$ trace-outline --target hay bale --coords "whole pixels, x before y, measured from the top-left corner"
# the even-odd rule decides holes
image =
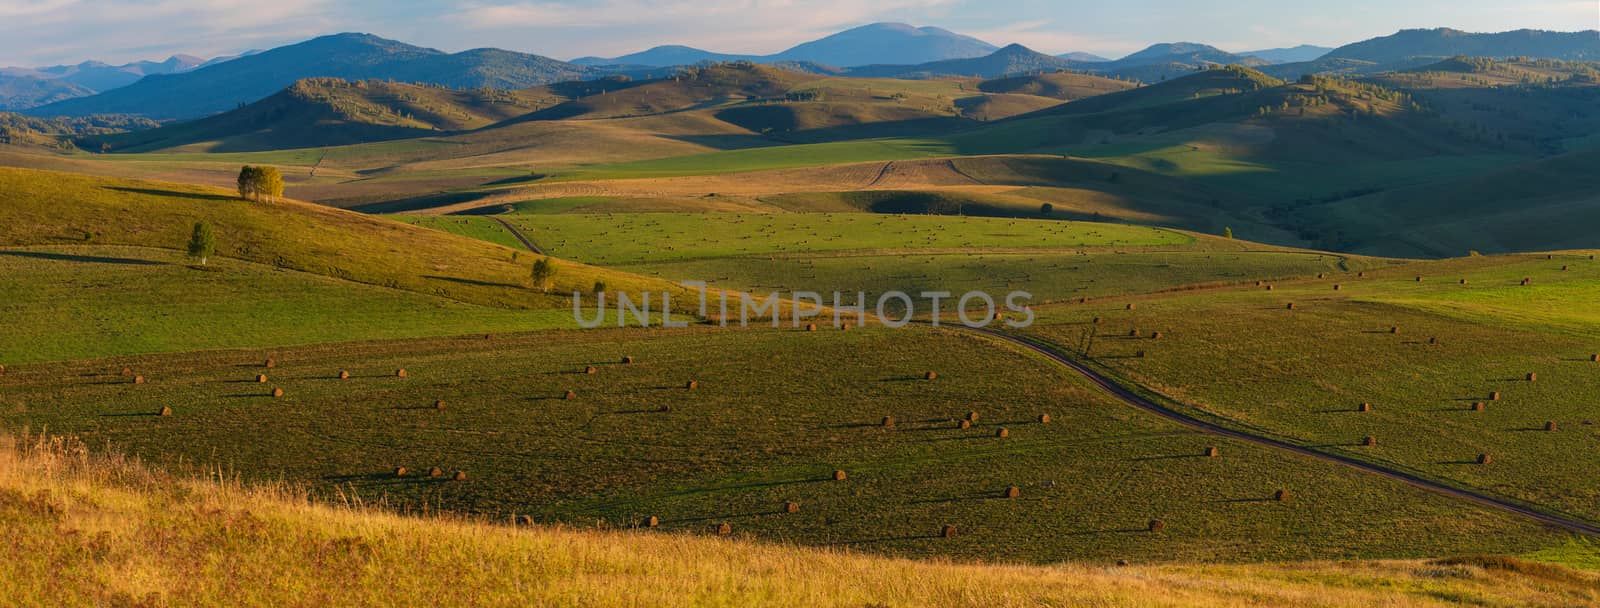
[[[1255,280],[1255,286],[1260,287],[1263,285],[1263,281],[1259,280]]]
[[[849,331],[851,328],[851,324],[848,322],[844,322],[841,326],[841,330],[844,331]]]
[[[1389,333],[1393,334],[1397,334],[1401,333],[1400,327],[1396,326],[1391,327],[1391,328]]]
[[[401,466],[395,468],[394,473],[395,477],[403,477],[408,473],[406,467]]]
[[[446,409],[446,402],[442,400],[437,400],[434,404],[434,408],[440,410]]]
[[[957,528],[953,525],[944,525],[941,530],[940,535],[943,538],[953,538],[957,536]]]
[[[1128,303],[1126,306],[1125,310],[1134,310],[1136,307],[1135,303]]]
[[[652,528],[660,526],[660,519],[656,516],[649,516],[644,519],[642,523],[644,527]]]
[[[1543,428],[1547,432],[1553,432],[1558,430],[1558,426],[1556,422],[1552,421],[1546,421]]]
[[[1526,381],[1531,382],[1537,382],[1537,374],[1531,372],[1526,375]]]
[[[783,504],[783,513],[796,513],[800,511],[800,506],[797,502],[788,501]]]
[[[340,380],[345,380],[350,378],[352,376],[348,370],[341,370],[338,376]]]
[[[1358,278],[1365,278],[1366,274],[1364,271],[1360,271],[1359,273],[1358,271]]]
[[[1296,304],[1292,302],[1291,302],[1286,305],[1286,309],[1289,310],[1296,310]]]
[[[125,367],[121,369],[120,374],[125,377],[128,377],[133,375],[131,368]]]
[[[971,411],[966,417],[965,420],[969,422],[975,423],[979,420],[980,416],[979,412],[975,411]]]
[[[1333,286],[1333,290],[1338,291],[1340,291],[1342,288],[1341,284],[1334,284]]]
[[[1003,497],[1009,499],[1014,499],[1020,497],[1020,488],[1013,486],[1009,486],[1004,492]]]
[[[1162,336],[1162,332],[1158,331],[1154,331],[1156,332],[1152,332],[1151,337],[1152,340],[1159,340]]]
[[[434,478],[440,477],[443,473],[441,467],[434,466],[429,469],[428,476]]]
[[[4,374],[6,370],[5,366],[2,364],[0,364],[0,375],[4,375]]]
[[[1362,402],[1358,407],[1358,411],[1362,413],[1366,413],[1371,411],[1372,409],[1370,402]]]
[[[264,374],[258,374],[256,378],[256,383],[268,383],[268,377]]]
[[[1497,401],[1501,400],[1501,393],[1498,391],[1493,391],[1490,395],[1490,401]]]
[[[632,356],[624,356],[621,360],[621,364],[631,364],[635,362]]]
[[[893,416],[884,416],[881,421],[880,427],[889,428],[895,426],[895,420]]]
[[[1274,286],[1270,284],[1269,284],[1265,286],[1265,290],[1269,291],[1273,291],[1274,290]]]
[[[1051,422],[1051,416],[1048,414],[1040,414],[1037,419],[1038,423],[1043,424],[1047,424]]]
[[[698,388],[698,381],[694,380],[689,380],[691,381],[686,382],[685,387],[686,390],[693,390]]]
[[[1092,319],[1091,324],[1096,325],[1097,325],[1101,324],[1102,320],[1102,318],[1097,316]]]
[[[1460,286],[1461,285],[1466,285],[1469,281],[1465,278],[1461,278],[1459,281]]]
[[[998,321],[1003,321],[1005,318],[1004,314],[998,312],[994,314],[993,320]]]
[[[1147,527],[1148,531],[1153,532],[1162,532],[1166,527],[1165,522],[1159,519],[1153,519],[1148,522]]]
[[[847,473],[843,470],[835,470],[832,476],[833,480],[838,481],[842,481],[847,479]]]
[[[275,359],[269,358],[264,361],[264,367],[270,369],[276,367],[277,363]]]
[[[958,423],[958,428],[963,430],[970,429],[972,424],[971,421],[965,420],[960,420]]]
[[[599,370],[594,366],[587,366],[584,370],[584,374],[591,375],[596,374]]]
[[[408,375],[407,370],[401,368],[396,370],[395,375],[398,378],[406,378]]]
[[[571,390],[564,391],[563,400],[571,400],[576,398],[576,393]]]
[[[524,514],[522,515],[518,515],[514,518],[517,525],[529,526],[533,525],[533,518],[529,515]]]
[[[133,378],[133,383],[142,385],[146,383],[146,378],[142,375],[138,375]]]
[[[1321,279],[1325,278],[1325,273],[1319,272],[1316,278]]]
[[[467,475],[464,471],[458,470],[453,473],[453,481],[463,481],[467,480]]]
[[[172,408],[167,406],[163,406],[159,412],[159,416],[165,417],[167,416],[171,416],[173,412]]]
[[[271,396],[275,398],[280,398],[284,396],[284,391],[280,387],[276,387],[271,391]]]
[[[1204,451],[1204,456],[1208,458],[1216,458],[1220,456],[1220,449],[1215,446],[1208,446]]]
[[[1362,445],[1368,447],[1375,447],[1377,444],[1377,439],[1373,436],[1367,436],[1363,438]]]
[[[1531,282],[1531,278],[1527,278],[1525,277],[1520,281],[1521,286],[1528,286]]]
[[[1472,411],[1485,411],[1485,406],[1484,402],[1475,402],[1471,407]]]
[[[1492,457],[1488,454],[1479,454],[1477,457],[1476,462],[1481,465],[1486,465],[1492,463]]]
[[[1592,354],[1590,360],[1592,362],[1600,362],[1600,354]]]
[[[1415,277],[1415,282],[1419,283],[1423,282],[1423,277],[1419,275]]]
[[[732,527],[730,522],[722,522],[717,526],[715,531],[718,536],[728,536],[732,534]]]
[[[1129,337],[1139,337],[1141,333],[1139,329],[1135,328],[1130,330],[1128,334]]]
[[[1563,265],[1561,268],[1562,271],[1569,271],[1569,266],[1567,265]]]
[[[805,327],[807,332],[816,332],[818,328],[816,324],[809,324]]]
[[[666,413],[671,411],[671,406],[665,404],[658,407],[658,412]]]
[[[924,379],[927,380],[934,380],[938,377],[936,372],[932,371],[925,372]]]
[[[1430,337],[1428,343],[1431,345],[1436,345],[1439,343],[1439,339],[1436,337]]]
[[[1274,493],[1274,500],[1281,502],[1285,502],[1290,499],[1290,495],[1288,491],[1280,489]]]
[[[995,435],[998,438],[1007,438],[1009,435],[1009,429],[1002,427],[996,430]]]

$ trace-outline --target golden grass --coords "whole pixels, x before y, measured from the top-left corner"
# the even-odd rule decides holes
[[[687,535],[498,525],[442,516],[403,517],[358,504],[316,505],[292,487],[247,487],[223,475],[191,479],[155,470],[121,457],[92,454],[76,441],[24,435],[0,438],[0,520],[7,546],[0,556],[0,598],[12,605],[310,605],[771,606],[1368,606],[1415,607],[1472,604],[1569,606],[1600,603],[1600,575],[1502,557],[1442,560],[1210,566],[1019,566],[908,560]]]

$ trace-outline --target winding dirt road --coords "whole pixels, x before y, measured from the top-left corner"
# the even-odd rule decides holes
[[[946,325],[957,330],[975,332],[991,339],[1016,345],[1044,356],[1077,373],[1126,404],[1190,428],[1208,433],[1342,465],[1402,482],[1421,489],[1534,520],[1547,525],[1586,535],[1600,536],[1600,526],[1580,520],[1542,511],[1529,506],[1447,485],[1378,464],[1316,450],[1214,424],[1159,404],[1126,388],[1122,385],[1059,351],[1055,347],[1030,338],[990,330]]]

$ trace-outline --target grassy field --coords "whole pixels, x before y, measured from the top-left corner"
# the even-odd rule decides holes
[[[172,250],[133,247],[57,246],[0,249],[0,274],[11,288],[1,309],[7,322],[0,325],[0,363],[10,364],[195,350],[303,344],[360,339],[395,338],[576,327],[569,309],[518,310],[472,305],[444,298],[360,284],[309,273],[286,270],[225,258],[213,258],[203,269]]]
[[[1140,302],[1136,310],[1123,310],[1120,302],[1042,309],[1042,324],[1029,330],[1071,348],[1082,347],[1092,316],[1103,319],[1091,355],[1101,365],[1198,410],[1236,425],[1329,451],[1385,463],[1458,486],[1473,488],[1588,520],[1600,522],[1600,486],[1589,473],[1600,464],[1593,449],[1600,413],[1593,407],[1600,394],[1593,356],[1600,323],[1590,307],[1600,267],[1584,253],[1543,256],[1480,257],[1413,265],[1368,273],[1367,278],[1338,277],[1277,283],[1274,290],[1248,288],[1180,295]],[[1116,338],[1134,329],[1162,332],[1161,340]],[[1371,412],[1358,412],[1361,403],[1371,403]],[[1368,436],[1376,438],[1376,446],[1361,445]]]
[[[1242,596],[1264,605],[1438,607],[1470,602],[1482,605],[1572,605],[1598,602],[1595,574],[1512,558],[1223,566],[1024,566],[887,559],[847,551],[684,536],[503,526],[443,517],[401,517],[360,507],[310,505],[294,490],[201,480],[151,469],[133,461],[78,452],[81,443],[7,438],[0,452],[0,516],[13,551],[0,561],[0,595],[17,604],[35,606],[138,603],[267,606],[326,604],[403,605],[424,597],[434,606],[562,605],[611,606],[924,606],[1016,607],[1046,605],[1198,607],[1237,606]],[[1593,560],[1596,549],[1573,545],[1561,548],[1563,558]]]
[[[1469,552],[1525,552],[1561,543],[1562,535],[1366,474],[1190,432],[1118,404],[1043,360],[979,338],[924,329],[825,331],[633,329],[398,341],[150,356],[9,367],[3,379],[0,421],[13,428],[47,428],[98,445],[110,444],[160,464],[206,462],[251,480],[304,482],[320,497],[351,496],[403,510],[444,509],[502,520],[516,513],[543,522],[627,529],[654,515],[664,531],[702,534],[724,522],[748,537],[908,556],[947,556],[1031,561],[1233,561],[1425,556]],[[138,385],[117,373],[125,366],[148,381]],[[959,538],[939,538],[943,525],[960,526]],[[956,424],[971,410],[981,416],[966,430]],[[1152,518],[1167,523],[1160,533],[1145,530]],[[1219,458],[1203,457],[1207,446],[1220,446]],[[1008,485],[1021,489],[1019,498],[1004,498]],[[1291,492],[1288,502],[1272,500],[1277,490]]]

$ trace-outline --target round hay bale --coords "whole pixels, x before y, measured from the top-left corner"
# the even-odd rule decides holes
[[[1204,456],[1208,458],[1216,458],[1220,456],[1220,449],[1215,446],[1208,446],[1204,451]]]
[[[1592,362],[1600,362],[1600,354],[1592,354],[1590,360]]]
[[[1561,268],[1562,271],[1569,271],[1569,266],[1567,265],[1563,265]]]
[[[1485,411],[1485,406],[1484,402],[1474,402],[1471,407],[1472,411]]]
[[[275,398],[280,398],[284,396],[284,391],[280,387],[276,387],[271,391],[271,396]]]
[[[275,368],[277,364],[276,359],[269,358],[264,361],[264,368]]]
[[[1419,283],[1423,282],[1423,277],[1419,275],[1415,277],[1415,282]]]
[[[434,404],[434,408],[440,410],[446,409],[446,402],[442,400],[437,400]]]
[[[1528,286],[1531,282],[1531,278],[1526,278],[1526,277],[1521,280],[1520,285],[1523,286]]]
[[[528,526],[534,525],[533,518],[529,515],[523,514],[515,516],[515,521],[517,525]]]
[[[797,502],[790,501],[783,503],[783,513],[796,513],[800,511],[800,506]]]
[[[1016,486],[1009,486],[1003,493],[1004,498],[1011,499],[1020,498],[1020,488]]]
[[[484,340],[493,340],[495,336],[491,333],[486,333],[483,337]]]
[[[1375,447],[1377,444],[1377,439],[1373,436],[1367,436],[1363,438],[1362,445],[1368,447]]]
[[[1391,327],[1391,328],[1389,333],[1393,334],[1397,334],[1401,333],[1400,327],[1396,326]]]
[[[428,476],[434,478],[442,476],[443,472],[440,467],[434,466],[429,469]]]
[[[1134,303],[1129,302],[1126,306],[1125,310],[1134,310],[1136,307],[1135,303]]]
[[[971,411],[966,417],[965,420],[969,422],[975,423],[979,420],[980,416],[979,412],[975,411]]]
[[[1479,454],[1477,457],[1476,462],[1481,465],[1486,465],[1492,463],[1492,457],[1488,454]]]
[[[256,378],[256,383],[268,383],[268,377],[264,374],[258,374]]]
[[[1430,337],[1428,343],[1431,345],[1436,345],[1439,343],[1439,339],[1436,337]]]
[[[125,367],[121,369],[120,374],[125,377],[128,377],[133,375],[131,368]]]
[[[1462,278],[1458,281],[1460,285],[1464,285],[1468,284],[1468,280],[1466,278]]]
[[[453,473],[453,481],[463,481],[467,480],[467,475],[464,471],[458,470]]]
[[[1497,401],[1501,400],[1501,393],[1498,391],[1493,391],[1490,395],[1490,401]]]
[[[805,327],[807,332],[816,332],[818,328],[816,324],[809,324]]]
[[[4,365],[0,363],[0,375],[4,375],[6,369]]]
[[[1094,317],[1091,322],[1091,324],[1095,325],[1099,325],[1102,321],[1102,317]]]
[[[1049,424],[1052,419],[1050,414],[1040,414],[1037,419],[1038,423],[1043,424]]]
[[[935,380],[938,376],[936,372],[932,371],[925,372],[924,379],[927,380]]]
[[[970,429],[972,424],[970,420],[960,420],[958,423],[958,428],[963,430]]]
[[[941,530],[940,535],[943,538],[953,538],[957,536],[957,528],[953,525],[944,525]]]
[[[1139,329],[1135,328],[1130,330],[1128,334],[1129,337],[1139,337],[1141,333]]]
[[[624,356],[621,360],[621,364],[631,364],[635,362],[632,356]]]
[[[715,531],[718,536],[728,536],[732,534],[732,527],[730,522],[722,522],[716,527]]]
[[[895,420],[893,416],[884,416],[881,421],[880,427],[890,428],[895,426]]]
[[[1279,489],[1274,494],[1274,500],[1281,502],[1285,502],[1289,500],[1290,496],[1289,492],[1285,490]]]
[[[340,380],[347,380],[352,376],[348,370],[341,370],[338,376]]]
[[[1005,314],[997,312],[994,315],[993,319],[996,321],[1003,321],[1005,318]]]
[[[1362,413],[1366,413],[1371,411],[1372,409],[1370,402],[1362,402],[1358,407],[1358,411]]]
[[[1333,290],[1338,291],[1340,291],[1342,288],[1341,284],[1334,284],[1333,286]]]
[[[848,322],[844,322],[841,326],[841,330],[844,331],[849,331],[851,328],[851,324]]]
[[[576,398],[576,393],[571,390],[564,391],[563,400],[571,400]]]
[[[1148,531],[1153,532],[1162,532],[1166,527],[1165,522],[1159,519],[1153,519],[1148,522],[1147,527]]]
[[[398,378],[404,378],[408,377],[408,372],[404,368],[396,369],[395,376]]]
[[[1260,287],[1263,285],[1263,281],[1259,280],[1255,280],[1255,286]]]
[[[833,480],[838,481],[842,481],[847,479],[847,473],[843,470],[835,470],[832,476]]]
[[[138,375],[133,377],[133,384],[139,384],[141,385],[146,383],[146,378],[142,375]]]
[[[1544,431],[1549,432],[1553,432],[1558,430],[1558,426],[1556,422],[1552,421],[1547,421],[1544,425]]]
[[[660,519],[656,516],[648,516],[643,520],[642,525],[645,527],[652,528],[660,526]]]
[[[666,413],[671,411],[671,406],[665,404],[658,407],[658,412]]]
[[[1319,272],[1316,277],[1316,278],[1321,279],[1325,278],[1325,273]]]
[[[164,417],[172,415],[173,411],[171,407],[165,406],[159,411],[159,415]]]
[[[1287,302],[1286,309],[1289,310],[1296,310],[1296,304],[1292,302],[1288,303]]]
[[[1531,382],[1537,382],[1537,374],[1531,372],[1526,375],[1526,381]]]
[[[1359,271],[1358,274],[1358,278],[1365,278],[1366,274],[1364,271]]]
[[[1156,332],[1152,332],[1151,337],[1152,340],[1160,340],[1162,336],[1162,332],[1158,331],[1154,331]]]
[[[394,477],[404,477],[408,471],[406,467],[401,466],[394,469]]]
[[[685,385],[685,390],[693,390],[698,388],[698,381],[694,380],[689,380]]]
[[[1269,291],[1273,291],[1274,290],[1274,286],[1270,284],[1269,284],[1265,286],[1265,290]]]
[[[1005,438],[1009,437],[1009,429],[1002,427],[996,430],[995,435],[998,438]]]

